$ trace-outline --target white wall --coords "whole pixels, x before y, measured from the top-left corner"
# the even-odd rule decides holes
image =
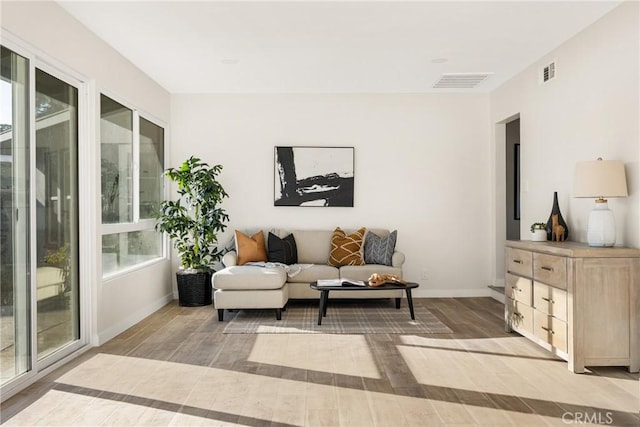
[[[617,245],[640,247],[640,184],[639,91],[640,61],[639,2],[625,2],[595,23],[551,52],[491,94],[491,122],[493,131],[494,209],[496,244],[496,280],[503,276],[502,265],[504,232],[503,228],[504,190],[504,125],[494,125],[518,113],[521,121],[522,212],[521,236],[528,236],[530,223],[547,220],[552,206],[553,191],[558,191],[560,208],[570,230],[570,240],[585,242],[588,215],[594,204],[594,199],[572,199],[573,175],[576,162],[601,158],[613,160],[624,160],[630,197],[619,199],[609,199],[609,206],[615,214],[617,225]],[[553,59],[556,60],[557,78],[544,85],[539,84],[539,68]]]
[[[234,228],[272,227],[312,229],[355,228],[362,226],[398,229],[398,249],[406,254],[405,279],[422,283],[416,295],[488,295],[487,286],[490,282],[490,236],[486,225],[490,223],[490,170],[489,108],[487,95],[235,95],[172,95],[172,132],[171,163],[175,167],[190,155],[195,155],[212,164],[223,164],[221,180],[231,198],[223,202],[231,218],[230,226],[221,241],[227,240]],[[355,208],[274,207],[274,149],[276,145],[333,146],[355,146]],[[421,270],[427,270],[428,280],[421,279]]]
[[[3,1],[0,15],[2,27],[43,51],[50,57],[96,81],[99,90],[108,90],[133,103],[139,108],[165,121],[169,121],[170,106],[168,92],[148,77],[116,51],[81,24],[53,1]]]
[[[132,106],[168,123],[170,119],[170,98],[168,93],[100,39],[84,27],[54,2],[2,2],[1,20],[3,31],[7,31],[21,42],[42,52],[41,59],[51,65],[63,67],[81,75],[83,80],[92,83],[95,91],[90,94],[96,114],[91,121],[95,131],[89,138],[88,143],[93,144],[94,171],[99,174],[100,167],[97,129],[100,91],[106,91],[127,101]],[[97,254],[81,254],[83,269],[89,263],[90,277],[85,276],[81,285],[84,293],[91,288],[93,313],[92,338],[94,343],[102,343],[128,328],[156,310],[172,298],[170,262],[162,262],[133,273],[102,283],[100,268],[100,238],[99,175],[91,177],[81,177],[83,186],[87,180],[94,183],[93,188],[88,191],[88,200],[80,200],[81,205],[87,208],[81,215],[90,212],[92,217],[89,221],[93,239],[88,238]]]

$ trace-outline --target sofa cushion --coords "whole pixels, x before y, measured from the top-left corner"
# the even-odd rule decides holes
[[[294,230],[293,234],[295,238],[298,251],[298,263],[319,264],[328,264],[330,250],[331,248],[331,239],[333,232],[332,230]]]
[[[290,234],[283,239],[269,232],[268,237],[268,262],[275,262],[289,265],[297,263],[297,248],[294,236]]]
[[[310,283],[322,279],[339,279],[339,272],[338,268],[328,265],[315,264],[309,267],[302,268],[300,272],[291,277],[288,278],[288,282],[295,283]]]
[[[270,268],[257,266],[246,265],[244,266],[238,266],[228,267],[215,273],[212,278],[212,284],[215,289],[235,290],[280,289],[287,280],[287,275],[284,269],[279,267]]]
[[[242,265],[248,262],[267,262],[267,256],[263,232],[259,231],[249,237],[245,234],[237,230],[236,229],[235,234],[237,258],[237,264]]]
[[[351,234],[347,235],[339,226],[334,231],[331,241],[331,250],[329,258],[329,264],[338,267],[346,265],[365,265],[362,252],[362,246],[366,229],[364,227]]]
[[[395,248],[397,237],[397,230],[396,230],[385,236],[380,236],[370,231],[367,232],[364,245],[364,259],[366,264],[379,264],[388,266],[392,265],[392,258]]]

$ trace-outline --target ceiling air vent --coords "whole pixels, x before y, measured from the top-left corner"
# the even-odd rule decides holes
[[[555,78],[556,72],[555,60],[543,67],[541,75],[541,79],[542,83],[545,83]]]
[[[469,89],[474,88],[490,76],[493,73],[452,73],[448,74],[443,74],[441,78],[433,85],[434,88],[449,89]]]

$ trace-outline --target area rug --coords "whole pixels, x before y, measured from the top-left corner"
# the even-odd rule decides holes
[[[274,310],[239,310],[235,316],[224,329],[223,333],[230,334],[302,334],[317,333],[340,334],[373,334],[378,333],[401,334],[431,334],[452,333],[452,331],[427,309],[419,306],[414,307],[415,320],[411,320],[406,300],[403,300],[401,309],[395,309],[395,300],[375,300],[353,301],[347,300],[337,301],[331,300],[328,307],[327,316],[323,318],[322,325],[317,325],[318,311],[318,301],[290,301],[280,321],[276,320]]]

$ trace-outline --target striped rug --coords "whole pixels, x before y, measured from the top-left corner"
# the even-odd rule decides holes
[[[230,319],[223,333],[230,334],[279,334],[283,333],[294,334],[324,333],[335,334],[371,334],[380,333],[403,334],[430,334],[453,333],[450,329],[425,307],[415,306],[415,320],[411,320],[407,301],[403,300],[401,309],[396,309],[394,299],[387,300],[330,300],[326,316],[322,321],[322,325],[317,325],[318,301],[289,301],[286,311],[282,312],[282,320],[276,321],[274,309],[254,310],[239,310],[233,313],[225,312],[225,319]]]

